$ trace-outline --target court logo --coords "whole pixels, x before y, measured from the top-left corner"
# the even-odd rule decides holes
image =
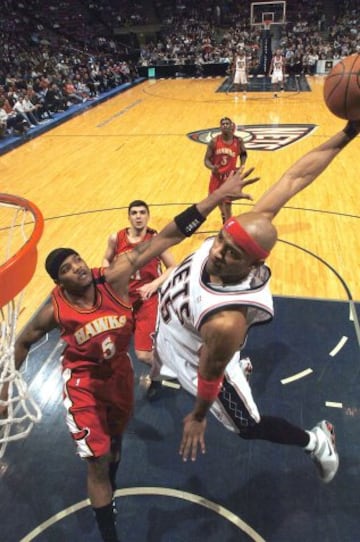
[[[312,124],[283,124],[281,125],[253,125],[237,126],[235,134],[241,137],[249,150],[276,151],[292,144],[310,134],[318,125]],[[213,137],[220,134],[219,128],[211,128],[211,129],[195,131],[187,134],[190,139],[199,143],[208,144]]]

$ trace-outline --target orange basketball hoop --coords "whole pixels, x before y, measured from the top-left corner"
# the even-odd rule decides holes
[[[0,281],[2,285],[0,289],[0,308],[4,306],[20,292],[27,284],[31,279],[35,271],[37,260],[37,244],[43,232],[44,222],[43,217],[39,209],[32,202],[20,197],[8,194],[0,193],[0,207],[5,206],[13,208],[14,213],[12,224],[6,227],[12,236],[11,230],[15,228],[24,228],[25,224],[24,220],[30,216],[34,225],[33,230],[28,239],[23,233],[24,244],[0,266]],[[7,250],[12,250],[9,246]]]
[[[5,452],[8,442],[26,437],[35,423],[41,419],[41,413],[39,408],[29,395],[27,386],[20,371],[16,368],[15,359],[15,349],[16,327],[23,297],[23,291],[35,272],[37,261],[37,244],[43,232],[44,224],[43,216],[37,206],[23,198],[8,194],[0,193],[0,251],[2,249],[0,271],[0,459]]]

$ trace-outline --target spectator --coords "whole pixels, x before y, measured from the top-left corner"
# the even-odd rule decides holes
[[[2,126],[2,132],[4,136],[7,133],[18,135],[24,135],[30,127],[28,120],[25,119],[22,114],[17,112],[13,110],[6,104],[6,100],[0,98],[0,115]]]
[[[64,111],[68,108],[66,96],[62,93],[57,84],[51,82],[48,87],[45,91],[44,98],[44,107],[53,113],[56,112],[60,112]]]
[[[75,86],[71,80],[67,80],[63,86],[64,94],[66,98],[68,103],[81,103],[84,101],[83,96],[79,93],[75,87]]]

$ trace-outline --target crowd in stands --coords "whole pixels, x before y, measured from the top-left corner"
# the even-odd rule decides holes
[[[118,1],[120,0],[93,0],[88,3],[89,10],[99,19],[111,28],[129,27],[142,25],[142,26],[150,24],[151,22],[145,11],[144,6],[141,2],[126,0]]]
[[[126,45],[115,40],[112,33],[107,26],[78,0],[63,0],[55,5],[39,0],[28,0],[22,3],[14,0],[3,0],[2,17],[0,21],[0,44],[2,51],[0,59],[0,137],[11,135],[22,135],[37,125],[51,120],[54,114],[65,111],[74,105],[88,101],[124,83],[133,81],[137,76],[136,64]]]
[[[200,3],[193,0],[174,0],[170,2],[163,0],[155,0],[157,12],[163,24],[162,30],[156,42],[151,41],[141,49],[140,65],[187,64],[197,64],[227,62],[231,65],[235,52],[240,49],[246,49],[251,74],[256,72],[261,52],[261,39],[263,27],[250,25],[250,2],[206,0]],[[314,74],[317,60],[337,59],[360,51],[359,9],[360,5],[359,0],[347,1],[334,5],[335,13],[325,9],[331,3],[324,0],[300,0],[287,3],[286,24],[279,26],[273,49],[279,47],[286,59],[288,74]],[[271,31],[276,28],[274,24]]]
[[[152,2],[123,0],[120,4],[117,0],[61,0],[57,2],[38,0],[3,0],[0,24],[0,44],[2,51],[0,59],[0,138],[9,133],[21,135],[37,124],[46,122],[55,114],[99,95],[126,82],[132,82],[137,76],[137,67],[166,64],[192,64],[198,66],[201,75],[201,65],[209,63],[231,65],[234,54],[240,49],[246,50],[250,72],[256,73],[261,50],[262,27],[250,25],[250,1],[224,0],[156,0]],[[286,24],[276,27],[273,40],[273,49],[280,47],[286,59],[288,74],[314,74],[317,60],[336,59],[360,51],[359,15],[360,11],[360,0],[345,0],[340,3],[323,0],[295,0],[287,3]],[[131,31],[133,42],[126,40],[124,32],[140,25],[152,25],[152,33],[139,44]]]

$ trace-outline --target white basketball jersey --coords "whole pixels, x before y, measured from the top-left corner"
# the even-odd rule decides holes
[[[283,57],[281,56],[275,56],[272,61],[273,63],[273,70],[271,78],[271,82],[273,83],[282,82],[284,77],[283,71],[284,61]]]
[[[274,71],[282,71],[283,69],[284,60],[282,56],[275,56],[273,59]]]
[[[245,71],[246,69],[246,59],[245,55],[244,57],[237,56],[236,58],[235,65],[236,70],[241,71]]]
[[[200,333],[201,326],[208,317],[220,311],[234,309],[247,306],[247,322],[249,327],[254,324],[271,320],[273,315],[273,302],[268,283],[271,274],[269,269],[265,264],[255,270],[243,281],[236,285],[223,286],[207,282],[205,266],[214,239],[209,237],[197,251],[188,257],[179,265],[175,268],[161,289],[158,320],[157,339],[157,345],[162,344],[162,339],[171,344],[171,349],[175,351],[181,360],[185,360],[194,367],[198,365],[198,352],[202,344]],[[161,361],[168,366],[168,357],[164,351],[165,358]],[[161,359],[163,353],[159,351]]]
[[[246,85],[247,83],[246,62],[246,57],[241,57],[237,56],[235,62],[234,84],[239,84]]]
[[[209,252],[215,239],[211,238],[206,240],[200,248],[175,268],[161,289],[154,357],[154,367],[165,377],[177,378],[184,389],[196,397],[197,391],[197,376],[199,361],[199,351],[203,343],[200,334],[200,328],[209,316],[223,310],[233,310],[237,307],[247,307],[247,322],[249,327],[254,324],[271,320],[273,315],[273,302],[268,283],[271,274],[269,268],[263,264],[238,285],[221,286],[209,283],[205,267]],[[252,396],[251,388],[240,366],[240,352],[235,352],[225,370],[225,378],[234,387],[250,415],[256,422],[260,422],[260,414]],[[218,399],[212,405],[210,410],[225,427],[232,431],[239,432],[239,428]]]

